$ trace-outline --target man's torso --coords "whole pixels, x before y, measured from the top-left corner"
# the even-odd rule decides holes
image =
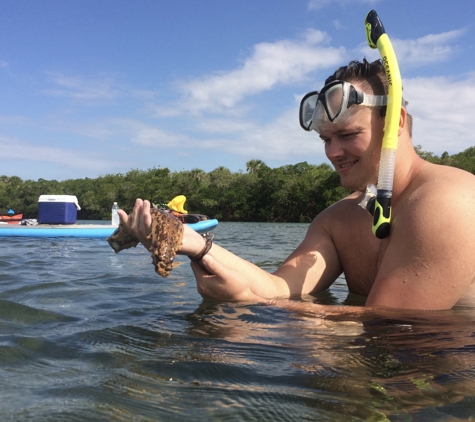
[[[330,226],[328,230],[331,236],[341,264],[349,290],[354,293],[368,296],[375,281],[391,240],[391,236],[386,239],[380,240],[375,237],[372,232],[372,216],[358,205],[362,198],[362,193],[354,193],[344,200],[334,205],[333,213]],[[414,198],[421,194],[423,189],[427,189],[427,177],[441,177],[442,168],[429,165],[418,176],[405,192],[399,197],[399,201],[393,209],[393,220],[394,224],[392,230],[400,230],[409,231],[404,236],[412,236],[405,224],[404,201],[408,202],[408,198]],[[473,281],[458,303],[470,306],[475,306],[475,283]],[[440,237],[450,235],[449,233],[440,233]]]

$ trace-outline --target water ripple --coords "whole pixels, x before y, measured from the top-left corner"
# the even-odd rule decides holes
[[[197,293],[192,271],[185,258],[177,257],[182,264],[165,280],[153,272],[150,255],[140,247],[116,255],[102,239],[3,239],[0,262],[0,420],[69,421],[138,420],[179,421],[192,417],[194,421],[266,421],[311,420],[332,421],[395,420],[466,420],[475,415],[475,316],[473,310],[461,309],[446,312],[375,314],[364,318],[292,311],[271,306],[203,302]],[[215,241],[268,270],[274,270],[302,240],[308,225],[223,223],[217,227]],[[326,304],[363,305],[364,298],[348,294],[343,278],[328,291],[303,300]]]

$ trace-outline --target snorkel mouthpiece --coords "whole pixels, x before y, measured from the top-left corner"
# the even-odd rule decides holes
[[[387,78],[388,86],[388,100],[381,154],[376,198],[374,203],[373,222],[372,231],[378,239],[385,239],[390,233],[391,221],[391,202],[395,164],[398,141],[398,135],[400,116],[400,109],[402,101],[402,84],[397,60],[392,45],[376,12],[372,10],[368,14],[365,20],[366,35],[368,44],[371,48],[378,48],[381,55]],[[369,200],[365,206],[368,210]]]
[[[368,211],[373,217],[373,223],[377,221],[377,224],[373,224],[373,234],[380,239],[386,238],[389,234],[390,230],[391,208],[391,200],[392,192],[387,190],[378,189],[373,184],[369,184],[367,187],[364,198],[359,204],[364,209]]]
[[[391,216],[391,203],[392,191],[387,191],[378,189],[377,197],[374,202],[373,223],[373,233],[378,239],[383,239],[389,236],[391,224],[390,222]]]

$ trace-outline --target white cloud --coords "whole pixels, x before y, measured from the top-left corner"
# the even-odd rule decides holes
[[[212,148],[213,150],[241,156],[246,160],[252,158],[266,160],[282,161],[307,160],[311,162],[319,162],[325,159],[321,141],[315,132],[309,133],[302,130],[298,124],[297,113],[297,103],[291,108],[286,110],[273,120],[265,124],[254,122],[226,118],[209,120],[197,123],[197,131],[203,139],[196,143],[201,148]]]
[[[475,109],[475,72],[462,79],[456,79],[445,77],[424,78],[422,77],[404,80],[404,96],[409,102],[408,110],[414,117],[414,144],[421,144],[424,150],[433,152],[439,155],[443,152],[456,153],[463,151],[474,144],[475,121],[472,114]]]
[[[360,4],[371,4],[369,5],[375,4],[381,0],[310,0],[308,4],[308,9],[311,10],[319,10],[325,7],[330,5],[334,6],[336,4],[340,4],[342,5],[359,3]]]
[[[69,130],[82,135],[102,140],[126,140],[131,143],[138,146],[144,147],[145,152],[147,148],[172,149],[178,149],[192,145],[195,141],[181,131],[177,131],[165,130],[159,125],[131,118],[113,118],[94,123],[84,124],[82,126],[70,125]]]
[[[32,143],[4,136],[0,136],[0,142],[5,145],[9,145],[9,148],[0,149],[0,160],[16,160],[27,161],[33,163],[42,163],[45,165],[57,164],[61,166],[65,166],[71,169],[76,169],[82,172],[87,171],[95,172],[99,169],[107,169],[112,163],[109,158],[101,159],[96,156],[91,155],[90,151],[80,151],[63,148],[52,147],[43,145],[39,146]]]
[[[409,102],[408,111],[414,116],[414,145],[421,144],[424,150],[433,152],[439,155],[446,150],[452,154],[460,152],[473,145],[473,135],[475,131],[475,120],[472,115],[475,108],[475,72],[460,79],[455,79],[444,77],[406,79],[404,83],[405,89],[405,97]],[[265,124],[241,119],[219,118],[196,120],[196,133],[204,139],[196,142],[197,148],[213,148],[214,150],[242,156],[245,160],[255,158],[265,161],[307,161],[315,163],[326,161],[322,144],[316,132],[306,133],[297,124],[297,101],[294,106],[282,113],[275,119]]]
[[[214,118],[200,119],[195,122],[195,126],[196,130],[202,133],[211,134],[234,134],[254,131],[258,129],[258,125],[250,120],[248,119],[235,118],[231,118],[230,119],[228,115],[226,118]]]
[[[459,38],[465,33],[465,29],[460,29],[437,34],[432,34],[412,40],[410,39],[403,40],[397,39],[390,39],[398,60],[398,64],[408,67],[416,67],[445,61],[452,57],[454,53],[458,51],[459,47],[454,45],[454,41]],[[360,52],[369,60],[374,60],[380,57],[379,52],[371,48],[364,43],[360,43]]]
[[[311,162],[319,162],[325,159],[322,144],[316,133],[308,133],[303,131],[298,124],[297,111],[297,102],[293,107],[283,112],[273,120],[264,124],[248,118],[244,119],[237,117],[209,118],[193,117],[187,122],[190,134],[165,130],[157,125],[147,124],[137,120],[119,120],[115,122],[107,121],[108,127],[113,127],[114,132],[119,133],[129,138],[133,144],[139,147],[149,148],[150,153],[154,155],[158,150],[163,155],[172,150],[203,152],[207,150],[240,156],[245,160],[252,158],[267,160],[288,161],[297,160],[302,161],[306,159]]]
[[[18,115],[10,115],[0,114],[0,124],[5,125],[13,124],[17,124],[24,125],[28,123],[28,119],[24,116]]]
[[[246,60],[241,68],[231,71],[188,82],[182,86],[186,96],[186,104],[190,104],[194,112],[203,110],[218,111],[233,107],[245,97],[269,90],[278,85],[288,85],[301,81],[315,70],[334,66],[341,62],[345,52],[344,48],[324,47],[320,45],[328,40],[328,36],[320,31],[312,29],[307,31],[303,40],[296,41],[284,40],[273,43],[260,43],[255,46],[253,54]]]
[[[340,20],[337,19],[332,21],[333,25],[337,30],[346,29],[346,27],[342,24]]]
[[[302,157],[311,162],[320,161],[324,158],[324,151],[322,143],[316,132],[309,133],[302,130],[298,123],[296,106],[283,113],[273,121],[258,130],[244,133],[235,144],[232,150],[239,155],[256,158],[274,160],[284,160],[293,161],[296,159],[303,162]]]
[[[76,100],[89,101],[98,101],[111,100],[117,97],[120,91],[114,88],[115,82],[111,77],[102,77],[94,79],[89,79],[77,77],[67,76],[61,73],[51,73],[49,74],[51,82],[57,87],[45,90],[45,93],[55,96],[69,97]]]
[[[141,127],[137,129],[135,134],[131,140],[132,143],[142,145],[144,146],[172,148],[181,148],[185,146],[189,143],[188,137],[182,134],[165,131],[159,128],[147,125],[141,125]]]
[[[398,58],[405,66],[420,66],[444,61],[451,57],[457,49],[453,44],[454,40],[461,37],[466,30],[461,29],[437,34],[432,34],[413,40],[394,40],[393,45]]]

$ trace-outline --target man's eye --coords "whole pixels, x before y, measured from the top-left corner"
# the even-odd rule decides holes
[[[342,134],[343,139],[344,138],[348,138],[357,137],[355,136],[359,135],[360,131],[355,131],[357,132],[353,132]]]

